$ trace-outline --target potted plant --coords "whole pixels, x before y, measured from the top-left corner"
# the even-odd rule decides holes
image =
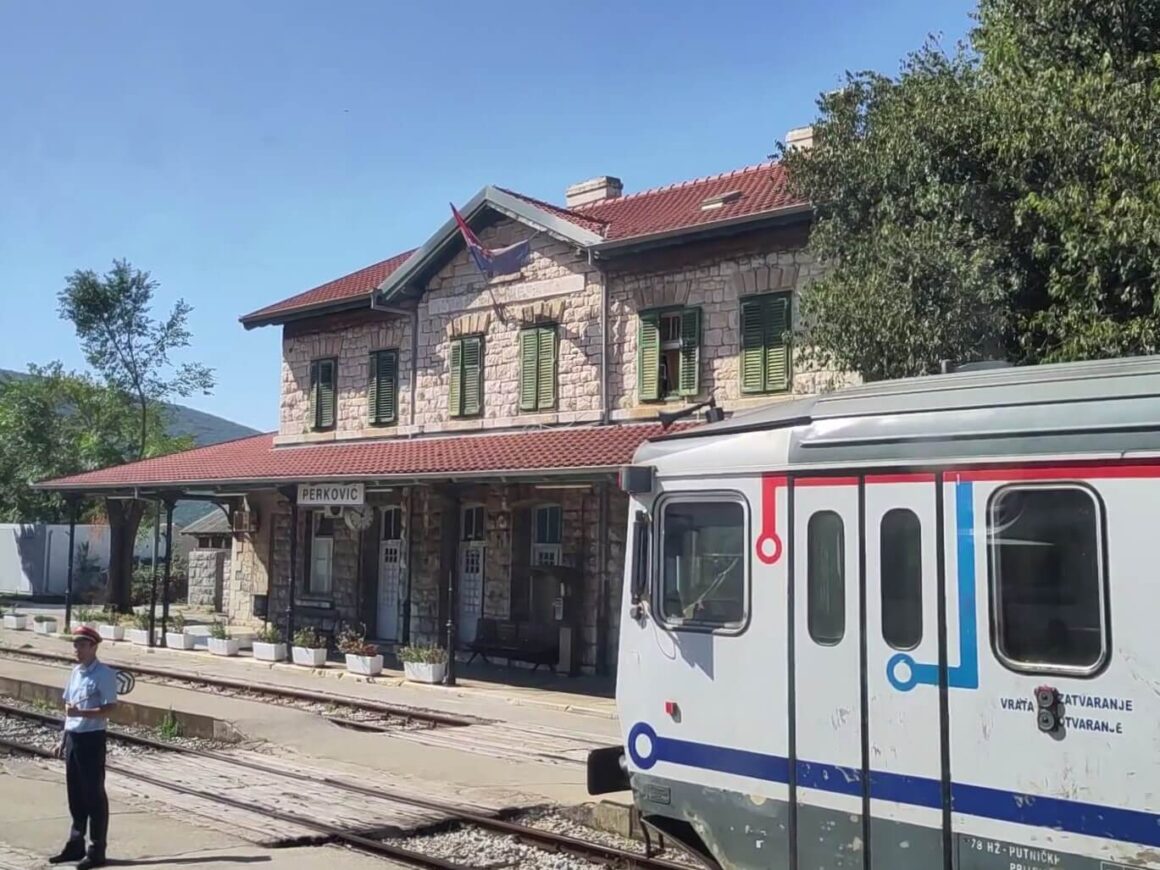
[[[239,651],[239,644],[236,639],[229,637],[226,624],[215,619],[210,625],[208,644],[208,649],[211,654],[223,656],[236,656]]]
[[[124,637],[124,627],[120,625],[121,615],[115,611],[109,610],[104,613],[98,626],[98,632],[104,640],[121,641]]]
[[[286,647],[279,629],[273,625],[267,625],[258,631],[252,646],[253,656],[256,660],[274,662],[283,660],[286,656]]]
[[[348,626],[339,634],[338,643],[339,650],[344,653],[347,670],[352,673],[365,676],[374,676],[381,673],[383,665],[383,658],[376,645],[367,643],[365,639],[365,628],[361,626],[357,629],[352,626]]]
[[[446,674],[447,654],[445,648],[434,646],[405,646],[398,650],[398,658],[403,662],[406,679],[417,682],[437,684],[442,682]]]
[[[296,631],[293,638],[292,653],[292,659],[295,664],[311,667],[320,667],[326,665],[327,651],[313,627],[306,627]]]
[[[38,634],[47,635],[55,633],[57,629],[57,621],[55,616],[39,614],[33,617],[33,625],[34,631]]]
[[[175,611],[170,618],[166,633],[166,643],[168,648],[182,650],[194,650],[195,636],[186,633],[186,621],[183,612]]]
[[[93,608],[87,607],[77,607],[72,616],[73,622],[77,625],[85,625],[95,628],[99,625],[101,615],[99,611]]]
[[[17,630],[26,630],[28,626],[28,619],[26,615],[17,613],[14,606],[11,610],[7,611],[3,614],[3,628]]]
[[[134,613],[132,618],[133,628],[126,630],[126,637],[132,644],[139,645],[148,645],[150,640],[150,614],[147,612]]]

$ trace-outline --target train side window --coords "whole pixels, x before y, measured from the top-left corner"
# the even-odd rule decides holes
[[[840,515],[833,511],[825,510],[812,513],[807,526],[807,623],[810,636],[814,642],[823,645],[836,645],[843,639],[845,628],[845,543],[844,524]]]
[[[884,640],[893,648],[902,650],[913,649],[921,642],[923,633],[922,592],[921,524],[917,515],[911,509],[891,509],[883,516],[880,526],[880,570],[882,629]]]
[[[696,500],[673,499],[664,502],[661,512],[660,553],[661,575],[661,615],[666,622],[692,627],[721,628],[742,626],[746,617],[747,603],[746,562],[745,558],[746,522],[744,506],[739,500],[726,497],[699,496]]]
[[[1008,486],[993,496],[988,514],[995,651],[1006,666],[1023,671],[1068,671],[1090,673],[1102,666],[1107,654],[1105,587],[1102,568],[1100,507],[1092,492],[1079,486]]]

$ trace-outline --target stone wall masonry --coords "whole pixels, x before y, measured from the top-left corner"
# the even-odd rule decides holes
[[[339,326],[330,321],[320,320],[316,331],[286,330],[284,334],[281,373],[281,412],[279,433],[282,440],[330,440],[353,437],[380,437],[391,434],[409,422],[411,363],[410,319],[402,316],[387,319],[367,313],[370,322],[346,322]],[[368,393],[370,353],[378,350],[396,350],[398,354],[398,406],[396,423],[388,426],[372,425],[369,420]],[[329,357],[338,358],[336,424],[332,432],[313,432],[310,416],[310,370],[312,360]]]
[[[209,608],[215,611],[226,608],[223,598],[226,567],[229,562],[229,551],[218,549],[194,549],[189,552],[188,561],[188,601],[191,606]]]
[[[226,578],[223,609],[231,622],[238,624],[253,624],[261,621],[255,619],[253,612],[253,595],[267,594],[270,587],[271,567],[268,563],[270,559],[274,515],[277,509],[278,497],[271,493],[251,494],[248,500],[250,509],[256,512],[259,518],[258,531],[253,534],[234,535],[232,553]]]
[[[799,324],[801,294],[823,271],[802,248],[771,246],[769,237],[759,237],[750,251],[715,252],[703,260],[683,263],[676,269],[654,261],[652,271],[623,272],[609,277],[611,319],[609,359],[610,387],[615,419],[655,415],[659,405],[680,404],[687,400],[642,403],[638,399],[637,347],[639,311],[654,307],[677,306],[700,306],[702,313],[700,395],[687,401],[698,401],[713,395],[726,410],[828,390],[856,379],[839,372],[805,369],[799,354],[794,353],[792,387],[787,393],[752,396],[740,392],[740,302],[743,297],[764,292],[793,291],[792,310],[795,328]]]

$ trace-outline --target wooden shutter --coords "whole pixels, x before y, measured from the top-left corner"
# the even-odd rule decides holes
[[[371,354],[370,363],[371,376],[368,391],[368,401],[371,423],[384,424],[395,422],[397,417],[397,353],[393,351],[381,351]]]
[[[699,391],[701,316],[701,308],[687,308],[681,312],[681,341],[678,384],[678,391],[680,396],[695,396]]]
[[[463,412],[462,403],[462,368],[463,344],[462,340],[455,340],[451,342],[450,353],[450,377],[449,410],[451,416],[461,416]]]
[[[789,326],[789,296],[785,295],[769,296],[765,301],[765,390],[770,391],[789,389],[789,355],[790,351],[787,333]]]
[[[482,406],[482,339],[478,337],[463,339],[463,349],[462,353],[463,363],[463,412],[464,416],[479,414]]]
[[[557,334],[556,327],[543,327],[538,330],[538,376],[537,405],[540,410],[554,408],[556,401],[556,374]]]
[[[655,312],[640,313],[639,321],[637,366],[638,370],[638,386],[639,400],[644,401],[657,400],[659,396],[659,315]]]
[[[537,406],[538,394],[537,374],[539,361],[538,338],[538,328],[527,328],[520,332],[520,375],[519,404],[520,410],[527,411],[535,410]]]
[[[328,359],[314,361],[311,366],[311,385],[312,406],[311,410],[314,428],[319,429],[332,428],[335,424],[336,384],[336,360]]]
[[[765,329],[762,300],[758,299],[750,299],[741,303],[741,380],[743,393],[756,393],[764,391],[765,369]]]

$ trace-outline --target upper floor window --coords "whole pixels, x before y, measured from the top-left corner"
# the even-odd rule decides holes
[[[402,510],[400,506],[384,506],[381,511],[381,540],[386,541],[402,540]]]
[[[882,633],[886,642],[895,649],[913,649],[919,645],[923,636],[921,524],[917,515],[909,509],[899,508],[887,511],[880,522],[880,572]]]
[[[790,345],[787,333],[791,325],[790,312],[791,294],[779,293],[752,297],[742,300],[740,310],[741,342],[741,377],[743,393],[763,393],[789,390],[790,385]]]
[[[1014,669],[1091,672],[1100,667],[1107,656],[1106,607],[1101,550],[1102,535],[1099,504],[1091,492],[1080,486],[1015,486],[1000,490],[993,498],[989,514],[995,648],[1001,660]]]
[[[369,423],[377,425],[393,424],[397,421],[398,389],[398,353],[394,350],[384,350],[371,353],[369,363],[368,409]]]
[[[534,512],[532,559],[532,565],[557,565],[561,564],[562,546],[562,508],[558,505],[546,505],[537,507]]]
[[[557,327],[552,325],[525,328],[520,333],[520,380],[519,406],[522,411],[547,410],[556,407],[556,393]]]
[[[450,414],[453,418],[478,415],[482,410],[483,376],[483,336],[472,336],[454,340],[451,344],[450,353],[450,393],[449,398]]]
[[[461,514],[461,540],[467,542],[483,541],[486,535],[485,522],[485,508],[481,505],[469,505],[463,507]]]
[[[711,627],[738,627],[744,622],[747,600],[745,550],[746,530],[744,506],[735,498],[708,497],[682,498],[666,500],[661,513],[661,614],[666,621]]]
[[[640,314],[638,349],[638,382],[639,396],[642,401],[654,401],[680,396],[695,396],[699,391],[701,327],[701,310],[697,308],[646,311]]]
[[[333,358],[314,360],[311,364],[310,374],[311,428],[318,430],[325,430],[334,428],[336,421],[336,404],[337,360]]]

